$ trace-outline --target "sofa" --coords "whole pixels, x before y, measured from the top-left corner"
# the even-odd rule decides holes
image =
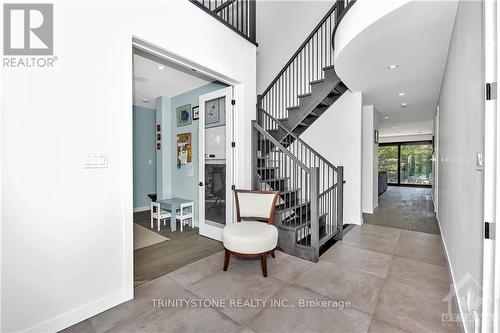
[[[378,195],[380,195],[386,191],[387,190],[388,182],[388,175],[386,171],[379,171],[378,176]]]

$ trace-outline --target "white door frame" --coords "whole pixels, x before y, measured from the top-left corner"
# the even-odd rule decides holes
[[[496,116],[498,99],[485,100],[484,109],[485,113],[484,172],[484,222],[490,223],[494,229],[498,230],[496,218],[500,205],[500,176],[500,164],[498,160],[500,156],[500,137],[500,117]],[[500,247],[496,245],[496,236],[492,239],[484,239],[483,248],[483,289],[482,312],[482,333],[498,332],[499,326],[500,267]],[[485,84],[497,82],[498,59],[497,54],[498,43],[497,38],[497,6],[496,1],[483,1],[484,11],[484,76]]]
[[[234,134],[233,129],[234,125],[233,114],[233,105],[230,103],[234,96],[233,87],[228,87],[199,96],[199,127],[198,131],[199,145],[199,180],[200,184],[199,193],[199,202],[198,206],[199,212],[199,234],[217,240],[222,241],[222,230],[224,225],[207,221],[205,217],[205,129],[205,102],[224,97],[226,97],[225,102],[225,148],[226,182],[226,198],[225,202],[226,218],[226,223],[232,223],[234,210],[233,205],[232,184],[234,184],[234,172],[233,149],[230,143],[234,142]]]

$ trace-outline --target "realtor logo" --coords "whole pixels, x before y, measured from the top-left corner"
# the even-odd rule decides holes
[[[4,36],[4,55],[9,56],[38,55],[53,55],[53,4],[4,4],[3,8]]]

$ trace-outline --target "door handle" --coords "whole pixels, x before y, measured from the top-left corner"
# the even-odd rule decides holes
[[[199,186],[203,186],[203,182],[199,182]]]

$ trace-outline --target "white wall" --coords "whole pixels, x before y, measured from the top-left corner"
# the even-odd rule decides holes
[[[324,113],[321,115],[321,119],[313,123],[301,136],[302,139],[335,166],[340,165],[344,165],[344,178],[346,181],[344,188],[344,224],[351,223],[358,224],[362,224],[361,213],[361,182],[362,172],[361,168],[362,162],[362,97],[361,93],[352,93],[347,91]]]
[[[297,1],[261,1],[257,2],[256,6],[257,24],[257,41],[259,45],[257,52],[257,91],[260,95],[272,81],[290,58],[327,12],[334,4],[334,0],[320,1],[301,0]]]
[[[199,64],[219,72],[241,83],[236,105],[236,186],[249,188],[251,179],[250,122],[255,115],[256,93],[256,51],[254,46],[188,1],[137,2],[54,2],[55,54],[58,58],[53,69],[30,69],[2,68],[2,190],[9,195],[2,195],[1,270],[1,300],[2,332],[28,330],[39,331],[56,331],[131,298],[133,294],[132,187],[132,36],[136,36]],[[108,169],[83,169],[87,154],[106,153],[110,159]]]
[[[483,172],[476,169],[476,153],[484,150],[484,116],[483,63],[482,2],[470,1],[460,1],[451,41],[449,53],[439,100],[439,180],[438,184],[439,206],[438,216],[454,282],[457,283],[469,274],[479,285],[473,289],[474,283],[469,283],[472,287],[471,292],[480,297],[481,293],[480,286],[482,282],[482,251],[483,241],[482,237],[483,223]],[[462,288],[457,291],[461,301],[465,300],[469,288]],[[466,316],[473,316],[464,304],[459,305]],[[467,331],[472,332],[469,321]]]
[[[362,212],[372,214],[375,207],[378,207],[378,145],[374,139],[374,131],[378,129],[378,112],[373,105],[369,105],[362,108]]]
[[[386,136],[381,136],[379,142],[382,143],[400,142],[421,141],[429,141],[433,139],[433,134],[429,133],[431,134],[420,134],[408,135]]]

